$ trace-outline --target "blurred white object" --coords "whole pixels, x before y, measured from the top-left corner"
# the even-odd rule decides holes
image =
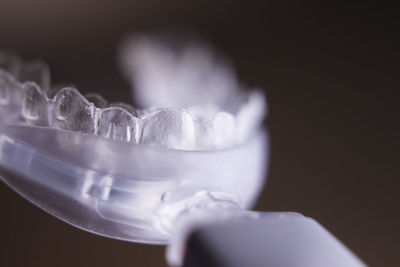
[[[198,107],[205,108],[221,108],[232,103],[227,103],[228,99],[239,91],[239,82],[232,67],[224,57],[208,44],[188,37],[169,34],[156,34],[152,35],[138,34],[128,39],[123,43],[120,55],[122,65],[125,75],[133,84],[133,93],[139,105],[143,107],[153,106],[157,107],[178,108]]]
[[[127,79],[132,85],[132,93],[138,105],[144,108],[176,108],[186,110],[190,116],[186,122],[194,125],[195,140],[188,147],[194,149],[209,149],[228,148],[246,141],[260,126],[267,110],[264,96],[257,90],[250,90],[241,85],[233,67],[226,58],[209,45],[192,37],[160,33],[152,35],[138,34],[124,40],[120,53],[121,65]],[[164,118],[159,122],[168,125],[174,125],[175,123]]]

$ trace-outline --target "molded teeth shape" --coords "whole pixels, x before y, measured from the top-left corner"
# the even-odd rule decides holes
[[[135,93],[146,109],[138,110],[126,103],[109,103],[100,95],[93,93],[82,95],[75,89],[71,87],[58,88],[51,86],[49,70],[46,64],[41,61],[34,61],[22,64],[20,59],[12,54],[0,53],[0,123],[25,124],[36,126],[51,127],[64,130],[82,132],[116,140],[177,149],[198,150],[218,149],[231,147],[246,140],[260,127],[266,108],[264,97],[260,92],[241,92],[234,72],[227,61],[215,56],[215,52],[203,44],[194,44],[184,45],[178,49],[169,47],[161,38],[156,43],[153,38],[141,36],[138,38],[129,40],[122,49],[123,61],[126,73],[137,89]],[[157,104],[158,108],[150,107]]]
[[[210,119],[203,122],[197,125],[197,147],[204,147],[208,149],[214,149],[224,147],[228,147],[235,143],[235,131],[236,125],[235,118],[231,114],[224,112],[219,112]]]
[[[54,125],[58,128],[62,129],[94,134],[96,127],[96,109],[93,103],[91,103],[79,93],[76,89],[70,88],[64,88],[57,93],[55,97],[55,101],[53,110],[54,118]]]
[[[172,147],[178,149],[195,149],[195,128],[192,116],[184,110],[174,109],[166,109],[152,114],[144,119],[144,122],[141,143],[151,145],[161,145],[167,147]]]
[[[47,103],[47,97],[37,84],[32,82],[28,82],[24,84],[24,90],[25,94],[22,106],[22,116],[26,119],[27,123],[31,125],[42,126],[49,126],[50,124],[49,120],[48,111],[49,107]]]
[[[98,135],[117,140],[125,141],[129,142],[131,141],[137,143],[139,142],[141,132],[140,128],[141,121],[126,110],[118,107],[110,107],[100,111],[100,116],[98,128]]]

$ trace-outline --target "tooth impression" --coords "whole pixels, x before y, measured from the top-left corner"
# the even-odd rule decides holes
[[[22,106],[22,114],[23,116],[29,124],[40,126],[49,126],[48,115],[48,107],[49,107],[45,93],[41,89],[36,83],[30,82],[24,83],[24,98]]]
[[[96,131],[96,124],[97,120],[96,115],[96,109],[94,105],[86,100],[76,89],[72,88],[63,88],[56,94],[53,112],[54,116],[54,126],[61,129],[90,133],[94,134]]]
[[[208,75],[210,67],[215,75],[201,82],[201,90],[208,88],[208,83],[212,84],[216,92],[209,101],[201,101],[201,96],[185,93],[183,104],[186,108],[148,108],[144,110],[138,110],[127,104],[121,103],[108,103],[104,98],[97,94],[87,94],[85,99],[76,89],[68,87],[60,90],[50,89],[50,76],[48,66],[43,61],[33,61],[22,64],[18,57],[0,52],[0,123],[25,123],[29,125],[53,127],[59,129],[87,133],[117,140],[160,146],[168,148],[195,150],[226,148],[245,141],[259,128],[266,109],[266,105],[263,95],[256,91],[245,95],[246,99],[235,91],[239,89],[235,82],[225,84],[219,81],[235,81],[227,76],[233,74],[222,65],[202,67],[191,63],[197,61],[198,53],[194,53],[196,61],[192,59],[193,51],[185,51],[185,64],[176,63],[182,67],[189,68],[193,67],[192,72],[182,71],[191,79],[187,81],[178,75],[184,86],[177,86],[186,92],[188,81],[198,81],[197,77]],[[179,92],[167,92],[174,106],[181,101],[176,99]],[[220,101],[226,94],[224,87],[233,89],[232,96]],[[191,101],[202,103],[198,106],[190,106]],[[154,90],[163,85],[158,82]],[[157,99],[151,99],[156,102],[160,95],[157,91]],[[229,112],[217,112],[224,109]],[[154,78],[147,81],[154,82]]]
[[[226,112],[218,112],[212,119],[204,121],[198,124],[197,129],[197,147],[207,149],[225,148],[233,145],[236,131],[235,118],[230,114]]]
[[[184,110],[176,109],[166,109],[152,114],[145,118],[144,121],[141,142],[143,144],[162,146],[177,149],[193,149],[195,144],[195,130],[192,116]]]
[[[101,110],[99,118],[98,132],[97,133],[98,135],[116,140],[138,143],[140,136],[140,120],[132,115],[127,111],[121,108],[117,107],[112,107]]]

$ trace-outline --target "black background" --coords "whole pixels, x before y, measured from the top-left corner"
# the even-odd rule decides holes
[[[399,62],[399,27],[398,10],[393,6],[381,3],[347,1],[343,3],[315,1],[259,1],[126,1],[122,0],[106,1],[84,0],[56,1],[52,0],[22,1],[0,0],[0,48],[14,49],[26,58],[44,58],[50,65],[55,82],[74,82],[81,90],[101,92],[107,99],[130,102],[128,86],[119,74],[115,58],[117,44],[121,37],[129,31],[141,31],[163,27],[179,26],[200,32],[231,57],[237,67],[240,78],[251,86],[259,86],[265,89],[270,106],[270,116],[267,122],[271,131],[271,166],[267,184],[256,210],[297,211],[317,219],[352,249],[370,266],[398,266],[400,262],[399,167]],[[1,184],[0,189],[0,266],[165,266],[163,247],[139,245],[99,237],[74,228],[44,213]]]

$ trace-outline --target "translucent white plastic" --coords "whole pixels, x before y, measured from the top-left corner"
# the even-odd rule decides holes
[[[171,224],[178,213],[183,213],[191,208],[189,199],[198,198],[199,194],[209,196],[215,203],[228,203],[244,209],[249,208],[254,202],[263,186],[267,159],[268,143],[264,133],[260,132],[247,143],[231,149],[212,151],[193,151],[173,150],[111,140],[92,135],[41,127],[0,125],[0,178],[27,199],[51,214],[73,225],[88,231],[115,238],[138,242],[157,244],[167,243],[173,230]]]
[[[164,38],[140,35],[126,41],[121,51],[123,71],[135,89],[134,94],[144,109],[137,109],[126,103],[110,103],[97,93],[81,94],[76,88],[51,85],[48,66],[41,61],[23,62],[14,54],[0,52],[0,179],[25,198],[52,215],[79,228],[101,235],[123,240],[153,244],[171,244],[166,258],[171,265],[182,265],[185,237],[190,230],[203,225],[242,219],[261,221],[277,217],[271,214],[245,211],[254,204],[264,184],[269,160],[269,140],[267,132],[261,126],[267,108],[264,96],[257,90],[243,91],[230,64],[205,43],[191,43],[175,48]],[[319,252],[338,252],[336,260],[351,266],[363,266],[360,262],[338,242],[315,226],[305,229],[312,234],[317,232],[327,249]],[[281,245],[270,260],[292,259],[284,254],[296,255],[297,251],[311,246],[291,247],[286,251]],[[269,240],[269,248],[273,248],[279,238]],[[290,230],[283,219],[281,230]],[[302,220],[298,225],[305,225]]]
[[[151,56],[140,63],[140,72],[137,65],[133,71],[128,63],[125,71],[134,77],[134,81],[146,81],[140,86],[135,87],[135,95],[141,95],[147,99],[139,98],[139,105],[145,105],[145,109],[139,110],[126,103],[110,103],[97,93],[82,94],[74,87],[51,86],[49,70],[46,64],[41,61],[23,62],[14,55],[0,53],[0,118],[3,123],[16,124],[14,123],[45,127],[91,134],[117,140],[173,149],[199,150],[225,149],[246,142],[261,125],[266,109],[265,97],[256,90],[240,90],[234,75],[228,67],[213,58],[211,54],[206,57],[215,63],[206,65],[199,70],[192,57],[201,61],[196,55],[198,51],[188,46],[173,57],[191,58],[159,70],[157,63],[159,59],[173,52],[166,50],[157,57]],[[136,43],[124,46],[125,62],[134,50],[137,58],[142,58],[148,48],[143,47],[138,50]],[[213,77],[215,64],[229,74]],[[162,87],[156,88],[151,84],[161,76]],[[169,71],[176,73],[176,78],[170,77]],[[165,103],[160,101],[165,93]],[[225,80],[225,86],[221,86],[221,80]],[[227,83],[231,85],[228,91]],[[168,76],[171,80],[165,80]]]
[[[251,207],[263,185],[268,151],[265,133],[260,128],[265,109],[264,96],[256,91],[241,91],[231,66],[216,56],[215,51],[209,47],[191,43],[182,43],[180,49],[174,49],[168,45],[168,40],[150,36],[144,45],[142,36],[125,42],[120,56],[128,80],[142,85],[135,87],[135,93],[144,109],[139,110],[126,103],[110,103],[96,92],[83,95],[74,87],[51,86],[49,68],[41,61],[24,62],[14,54],[0,52],[0,178],[24,197],[55,216],[82,229],[102,235],[132,241],[156,244],[167,243],[173,234],[176,219],[203,198],[211,206],[222,203],[244,208]],[[159,66],[160,60],[168,65]],[[162,61],[170,57],[172,61]]]

